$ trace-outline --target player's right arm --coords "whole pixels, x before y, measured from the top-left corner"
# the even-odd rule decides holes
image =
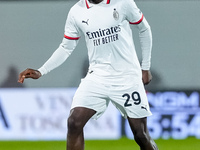
[[[69,12],[65,27],[65,32],[64,37],[61,44],[60,45],[55,51],[52,55],[44,64],[44,65],[37,70],[33,69],[27,69],[20,73],[19,77],[18,82],[23,83],[25,78],[29,78],[36,79],[40,78],[41,76],[47,74],[47,73],[61,65],[71,54],[75,48],[78,43],[78,41],[80,37],[80,32],[77,27],[72,15]]]
[[[47,73],[61,65],[65,60],[69,57],[76,46],[78,41],[76,40],[71,40],[63,38],[63,41],[58,48],[52,55],[44,64],[44,65],[37,70],[29,68],[20,73],[18,81],[19,83],[23,83],[26,78],[38,79],[39,78],[43,75],[47,74]]]
[[[71,54],[75,48],[78,42],[78,38],[76,39],[67,39],[66,36],[64,37],[62,42],[58,48],[52,55],[44,64],[43,66],[38,69],[38,71],[42,74],[40,75],[44,75],[56,68],[65,62],[65,61]]]

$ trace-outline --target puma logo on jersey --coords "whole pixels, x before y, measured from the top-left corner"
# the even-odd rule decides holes
[[[92,74],[93,72],[93,70],[89,71],[89,74]]]
[[[88,25],[90,25],[88,23],[89,19],[86,21],[82,20],[82,23],[84,23]]]

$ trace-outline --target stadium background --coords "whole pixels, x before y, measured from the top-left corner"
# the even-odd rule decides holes
[[[154,77],[151,84],[146,87],[152,98],[156,99],[158,103],[152,103],[152,108],[156,116],[153,121],[159,127],[154,130],[161,128],[163,132],[165,136],[156,136],[160,139],[177,139],[176,137],[170,136],[164,133],[170,134],[174,125],[177,130],[177,136],[186,139],[192,137],[194,141],[200,137],[200,117],[199,112],[200,103],[199,98],[200,84],[200,71],[199,67],[200,61],[199,41],[200,29],[199,31],[200,20],[199,16],[200,12],[200,0],[135,0],[137,5],[141,9],[151,26],[153,34],[152,66],[151,70]],[[26,68],[39,68],[50,56],[60,43],[63,37],[63,30],[68,11],[78,0],[34,0],[21,1],[5,0],[0,2],[0,66],[1,70],[0,87],[0,119],[0,136],[5,127],[5,122],[2,118],[6,115],[4,95],[7,93],[11,95],[18,92],[11,92],[16,89],[20,91],[26,91],[25,88],[30,90],[34,94],[34,89],[44,90],[55,89],[55,92],[60,89],[65,90],[77,87],[81,79],[86,73],[88,64],[87,59],[87,53],[84,42],[84,38],[81,38],[78,46],[69,59],[61,66],[44,77],[38,80],[28,80],[22,85],[17,83],[18,73]],[[137,31],[133,26],[134,37],[136,48],[140,60],[141,56],[137,35]],[[122,124],[120,131],[122,136],[127,136],[125,129],[125,121],[121,120]],[[24,96],[22,93],[19,97],[15,97],[15,100],[11,99],[11,105],[20,104],[17,100]],[[192,150],[199,146],[196,143]],[[6,138],[0,138],[1,140],[9,140]],[[162,104],[158,102],[161,98]],[[181,132],[187,130],[187,133]],[[165,110],[163,114],[162,108]],[[32,138],[26,138],[29,140]]]

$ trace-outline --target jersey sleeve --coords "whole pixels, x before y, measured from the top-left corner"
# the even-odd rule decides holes
[[[134,1],[135,0],[127,0],[126,7],[126,19],[128,20],[130,24],[135,24],[139,31],[139,37],[142,53],[142,58],[141,69],[144,70],[148,70],[150,69],[151,61],[152,42],[152,35],[150,26],[140,10],[136,5]]]
[[[143,15],[139,8],[137,6],[135,2],[133,1],[135,0],[127,0],[126,7],[126,18],[129,22],[131,24],[140,24],[138,23],[142,22],[143,18]]]
[[[38,69],[42,75],[44,75],[51,71],[52,70],[58,67],[65,62],[65,61],[71,54],[75,48],[78,43],[78,40],[68,40],[70,39],[63,38],[63,40],[59,47],[58,47],[52,55],[43,65],[43,66]]]
[[[58,48],[55,51],[52,55],[43,65],[43,66],[38,69],[43,76],[52,70],[56,68],[65,62],[65,61],[71,54],[76,47],[76,46],[78,43],[80,36],[80,31],[79,31],[77,26],[76,25],[73,17],[71,13],[69,12],[66,22],[64,36],[62,42]]]
[[[73,13],[70,9],[70,13],[69,11],[67,19],[66,21],[65,28],[64,36],[66,39],[73,40],[78,40],[80,37],[80,31],[75,21],[73,14]]]
[[[152,34],[150,26],[145,18],[146,17],[144,17],[141,23],[137,25],[136,25],[139,31],[139,37],[142,53],[142,61],[141,66],[142,70],[149,70],[150,68],[151,63],[151,59],[152,43]]]

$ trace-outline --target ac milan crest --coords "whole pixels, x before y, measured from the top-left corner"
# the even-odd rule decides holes
[[[117,10],[115,9],[117,8],[114,8],[113,15],[114,19],[117,20],[119,19],[119,14]]]

